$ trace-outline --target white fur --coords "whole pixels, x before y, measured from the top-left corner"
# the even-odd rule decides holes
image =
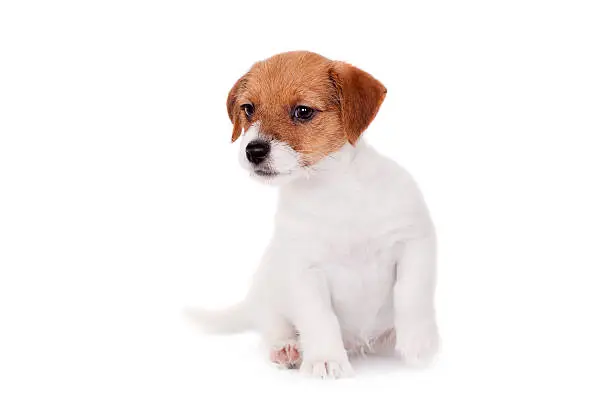
[[[394,162],[380,155],[362,140],[354,147],[348,144],[310,168],[303,168],[298,154],[282,143],[273,142],[269,167],[283,174],[271,180],[255,175],[250,164],[244,157],[244,147],[253,139],[260,137],[258,125],[254,125],[243,135],[240,153],[242,165],[255,177],[281,186],[275,223],[275,233],[256,273],[253,285],[246,300],[230,312],[224,311],[223,319],[227,319],[228,330],[235,330],[238,321],[243,329],[251,327],[261,332],[266,342],[271,346],[299,340],[303,361],[300,369],[307,374],[319,377],[332,378],[351,375],[352,371],[346,350],[376,351],[376,344],[395,342],[395,348],[408,363],[419,364],[432,358],[438,348],[438,332],[434,313],[435,263],[435,232],[424,201],[412,177]],[[208,315],[202,320],[215,322],[218,328],[219,318]]]
[[[260,133],[260,125],[257,121],[242,135],[239,156],[239,161],[242,167],[248,170],[251,176],[268,184],[279,185],[304,175],[307,171],[302,165],[302,157],[286,143],[275,140]],[[254,169],[251,163],[247,160],[245,151],[247,144],[256,139],[261,139],[269,141],[271,145],[271,149],[269,157],[264,164],[264,166],[279,173],[276,177],[272,178],[259,176],[254,173]]]

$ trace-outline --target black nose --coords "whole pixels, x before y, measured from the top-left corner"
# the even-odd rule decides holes
[[[270,145],[268,142],[260,140],[249,142],[245,150],[248,161],[254,164],[258,164],[264,161],[270,151]]]

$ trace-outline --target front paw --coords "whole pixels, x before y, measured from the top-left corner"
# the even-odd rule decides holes
[[[348,359],[342,359],[336,360],[331,359],[327,360],[304,360],[300,368],[300,372],[308,376],[317,378],[328,379],[335,379],[345,377],[352,377],[354,373]]]
[[[287,368],[291,369],[299,367],[301,362],[301,353],[297,341],[289,338],[288,340],[278,345],[271,348],[270,353],[270,360],[280,368]]]
[[[401,330],[397,328],[397,336],[396,349],[402,358],[408,365],[416,367],[422,367],[428,365],[433,359],[438,352],[440,340],[437,326],[435,322],[428,322],[411,325]]]

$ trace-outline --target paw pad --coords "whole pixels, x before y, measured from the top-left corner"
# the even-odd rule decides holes
[[[273,348],[270,352],[270,359],[273,363],[283,367],[290,368],[297,368],[301,361],[301,355],[299,350],[296,344],[286,344],[279,348]]]

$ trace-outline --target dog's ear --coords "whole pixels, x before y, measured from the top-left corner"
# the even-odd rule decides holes
[[[227,99],[226,104],[228,115],[233,124],[233,128],[231,141],[233,142],[238,139],[242,132],[242,128],[240,118],[240,107],[236,104],[238,95],[244,85],[246,81],[246,77],[244,76],[237,81],[231,89],[228,95]]]
[[[387,91],[383,84],[367,73],[349,64],[342,62],[333,62],[329,72],[329,76],[336,90],[340,109],[342,122],[347,140],[354,146],[358,139],[372,121],[376,115],[386,95]]]

